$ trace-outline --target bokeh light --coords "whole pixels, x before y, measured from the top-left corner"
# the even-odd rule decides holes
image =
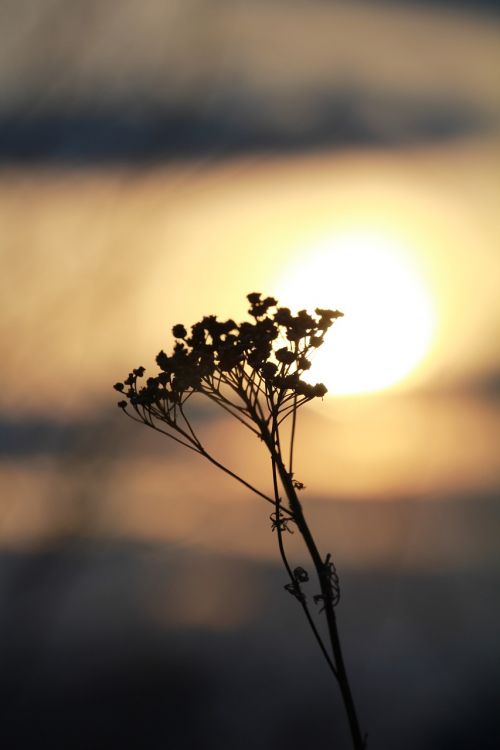
[[[388,234],[380,234],[367,228],[356,229],[328,237],[305,249],[303,262],[287,272],[279,287],[279,298],[287,301],[296,310],[302,306],[313,310],[315,306],[340,309],[345,316],[330,333],[325,344],[316,354],[310,374],[311,382],[318,379],[325,383],[332,394],[349,394],[381,390],[398,383],[418,365],[429,349],[435,325],[435,315],[429,292],[412,263],[411,252],[404,242]]]

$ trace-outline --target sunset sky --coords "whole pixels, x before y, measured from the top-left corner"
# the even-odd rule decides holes
[[[154,375],[156,353],[173,345],[172,325],[194,323],[205,315],[245,320],[248,292],[262,292],[294,310],[326,307],[343,311],[314,360],[310,379],[326,383],[329,393],[300,410],[293,475],[306,486],[301,498],[321,550],[332,553],[341,578],[340,616],[351,673],[369,735],[369,750],[496,750],[500,745],[497,720],[500,547],[500,4],[494,0],[251,0],[6,0],[0,7],[0,345],[2,353],[0,400],[0,688],[9,750],[208,748],[226,750],[302,750],[306,747],[347,747],[339,706],[330,702],[330,685],[286,592],[267,504],[199,457],[124,418],[111,386],[140,364]],[[269,460],[261,443],[228,417],[193,399],[192,418],[214,456],[265,492],[272,492]],[[307,564],[299,533],[287,537],[294,564]]]
[[[0,334],[4,354],[1,410],[7,425],[31,420],[90,423],[112,418],[109,385],[139,363],[153,368],[155,353],[171,344],[172,323],[190,324],[206,313],[235,317],[246,315],[245,294],[259,289],[293,308],[327,306],[345,311],[314,364],[313,376],[326,383],[331,394],[304,419],[304,465],[312,467],[310,484],[322,497],[399,497],[491,488],[498,479],[498,390],[500,367],[499,225],[500,105],[498,90],[500,26],[495,17],[409,3],[293,4],[283,16],[281,2],[254,5],[195,2],[186,7],[172,3],[125,4],[118,26],[107,3],[93,3],[91,46],[69,10],[58,12],[49,46],[43,31],[57,5],[37,4],[38,21],[13,5],[3,35],[1,123],[10,150],[0,177],[0,208],[3,312]],[[21,503],[22,491],[10,476],[20,470],[15,450],[4,459],[4,477]],[[148,142],[155,117],[166,124],[165,140]],[[48,122],[59,137],[50,147],[45,136]],[[15,38],[31,51],[21,58]],[[325,459],[316,465],[314,458],[321,447]],[[164,156],[152,160],[148,145]],[[130,126],[132,114],[145,132]],[[185,123],[169,132],[169,121]],[[430,435],[441,435],[429,451]],[[126,44],[133,27],[134,45]]]

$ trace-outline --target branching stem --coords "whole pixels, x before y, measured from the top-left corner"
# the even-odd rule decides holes
[[[314,317],[302,309],[295,317],[288,308],[279,308],[274,298],[252,293],[247,297],[254,322],[237,325],[232,319],[222,323],[214,316],[205,317],[191,328],[191,337],[182,324],[175,325],[172,332],[177,340],[171,357],[161,350],[156,359],[161,371],[156,377],[149,377],[144,385],[138,384],[145,371],[144,367],[135,368],[123,382],[114,386],[127,400],[118,403],[128,417],[155,430],[200,455],[273,506],[273,528],[277,533],[279,553],[290,582],[285,587],[300,602],[309,625],[327,663],[338,683],[347,715],[354,750],[365,750],[366,742],[362,737],[341,648],[335,611],[339,596],[338,581],[330,553],[323,560],[307,523],[296,489],[304,487],[293,478],[294,454],[298,408],[316,397],[323,397],[327,389],[322,383],[312,385],[301,377],[311,364],[309,357],[323,342],[326,330],[343,314],[338,311],[316,308]],[[195,393],[206,396],[263,441],[270,454],[272,466],[273,496],[262,492],[211,455],[202,443],[184,409],[184,403]],[[309,574],[301,567],[293,568],[286,555],[284,533],[292,521],[302,537],[315,571],[321,592],[314,599],[322,601],[328,635],[322,637],[309,609],[302,585],[309,580]],[[285,463],[286,440],[280,435],[281,425],[292,416],[288,445],[288,467]],[[136,414],[127,411],[128,401]],[[282,503],[285,495],[289,505]]]

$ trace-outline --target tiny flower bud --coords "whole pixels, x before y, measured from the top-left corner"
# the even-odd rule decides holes
[[[295,361],[296,355],[285,347],[284,347],[276,351],[275,355],[277,360],[285,364],[290,364]]]
[[[328,391],[328,390],[324,384],[320,383],[319,383],[314,386],[314,396],[322,398]]]
[[[187,332],[185,328],[182,324],[178,324],[173,327],[172,332],[174,336],[174,337],[183,339],[187,336]]]
[[[293,573],[296,580],[302,583],[302,582],[306,582],[310,579],[307,572],[304,568],[299,566],[294,569]]]

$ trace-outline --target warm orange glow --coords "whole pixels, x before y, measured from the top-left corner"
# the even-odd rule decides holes
[[[430,297],[411,259],[411,251],[395,237],[366,229],[355,229],[327,237],[309,249],[303,261],[289,271],[278,285],[279,298],[285,300],[295,308],[304,307],[311,309],[317,306],[341,309],[346,316],[337,322],[315,358],[310,379],[323,381],[333,394],[348,394],[380,390],[398,383],[417,367],[428,351],[435,327],[435,316]]]

